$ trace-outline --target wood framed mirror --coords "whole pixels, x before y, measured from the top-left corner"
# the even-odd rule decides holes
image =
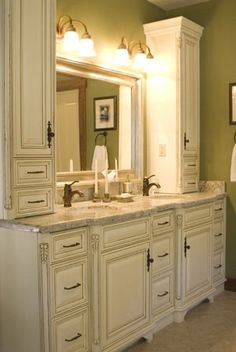
[[[236,124],[236,83],[229,83],[229,123],[232,124]]]

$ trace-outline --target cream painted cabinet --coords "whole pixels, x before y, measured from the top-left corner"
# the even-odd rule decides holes
[[[198,190],[199,174],[199,42],[203,28],[197,24],[183,17],[178,17],[143,25],[148,44],[153,52],[157,56],[159,64],[159,69],[157,73],[149,75],[147,81],[147,162],[148,174],[156,174],[161,187],[162,192],[177,193],[193,192]]]
[[[5,0],[6,11],[9,15],[9,22],[6,22],[6,40],[9,40],[9,49],[6,53],[10,80],[9,87],[10,93],[8,102],[9,106],[8,112],[10,121],[7,132],[9,145],[7,149],[8,157],[6,184],[6,201],[7,217],[21,217],[52,212],[54,200],[54,164],[53,159],[54,102],[55,40],[55,0]]]
[[[91,236],[93,252],[93,284],[95,295],[93,304],[94,318],[94,326],[93,351],[115,351],[120,350],[132,341],[146,334],[150,329],[150,280],[152,260],[150,252],[150,222],[149,218],[141,218],[137,220],[121,222],[101,227],[91,227]]]
[[[177,259],[177,288],[176,305],[175,320],[180,323],[189,309],[194,305],[200,302],[205,298],[211,299],[213,291],[212,278],[212,238],[213,216],[213,203],[207,203],[207,204],[186,208],[186,209],[177,213],[177,221],[178,225],[177,229],[178,245],[179,249]]]
[[[131,248],[124,249],[103,255],[101,259],[101,322],[102,345],[105,349],[113,344],[121,341],[129,335],[137,330],[142,328],[149,323],[149,273],[147,269],[147,255],[149,248],[149,243],[136,245]]]

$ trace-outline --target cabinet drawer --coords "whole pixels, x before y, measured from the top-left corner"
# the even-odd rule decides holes
[[[213,281],[214,283],[221,280],[224,280],[224,252],[222,251],[218,251],[220,252],[215,253],[213,260]]]
[[[184,193],[193,192],[197,192],[199,187],[198,186],[198,178],[197,174],[192,174],[194,175],[184,175],[183,178],[183,191]]]
[[[197,175],[198,165],[198,158],[193,156],[194,157],[184,157],[183,162],[183,171],[185,175],[189,174],[193,174]]]
[[[172,306],[173,306],[173,276],[171,272],[168,276],[160,277],[152,283],[152,308],[153,314],[163,311]]]
[[[220,249],[223,248],[224,244],[224,235],[223,220],[219,219],[220,220],[215,220],[213,228],[213,232],[214,238],[213,240],[214,244],[214,250]]]
[[[51,160],[30,161],[28,160],[18,160],[16,161],[15,162],[15,186],[30,185],[39,184],[37,183],[44,184],[48,184],[52,183],[52,164]]]
[[[152,259],[153,257],[154,261],[152,264],[152,267],[153,273],[159,273],[160,271],[170,269],[173,264],[174,255],[173,242],[173,233],[169,233],[166,237],[155,241],[153,244]]]
[[[136,242],[142,240],[149,239],[150,235],[150,230],[149,232],[150,225],[149,220],[145,218],[146,219],[137,220],[126,222],[119,223],[114,225],[104,226],[103,231],[103,245],[104,249],[113,247],[119,245]]]
[[[184,214],[184,226],[190,226],[197,225],[200,223],[202,223],[207,222],[212,220],[212,204],[207,204],[205,205],[204,205],[192,207],[185,209]]]
[[[80,229],[60,232],[53,235],[52,244],[52,260],[55,261],[66,258],[66,259],[72,257],[76,256],[80,254],[86,254],[87,252],[87,238],[88,234],[87,232],[87,228],[82,228]]]
[[[216,201],[214,204],[214,216],[216,217],[223,216],[224,212],[224,200],[218,200],[220,201]]]
[[[153,229],[154,235],[158,235],[156,234],[161,233],[164,231],[169,231],[169,230],[174,228],[174,212],[172,211],[168,212],[165,212],[161,213],[156,216],[153,217]]]
[[[30,190],[20,190],[15,191],[16,201],[16,206],[17,210],[16,217],[28,216],[52,212],[53,208],[52,195],[53,192],[51,188],[47,188],[41,189],[35,188],[34,190],[33,188]]]
[[[59,313],[64,310],[74,307],[87,302],[87,260],[82,261],[65,265],[56,265],[51,267],[52,281],[52,288],[51,305],[54,309],[53,313],[55,314]]]
[[[52,352],[84,352],[88,351],[88,313],[87,309],[82,311],[81,311],[69,316],[62,318],[53,320],[52,325]]]

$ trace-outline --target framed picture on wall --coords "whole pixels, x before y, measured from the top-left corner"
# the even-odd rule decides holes
[[[95,131],[102,130],[115,130],[117,127],[117,97],[115,96],[111,96],[107,97],[102,97],[94,98],[94,129]]]
[[[229,86],[229,120],[230,124],[236,124],[236,83],[230,83]]]

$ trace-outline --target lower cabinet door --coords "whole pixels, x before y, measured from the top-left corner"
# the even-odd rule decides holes
[[[102,256],[101,261],[101,309],[102,347],[106,347],[113,344],[122,344],[122,338],[126,338],[134,333],[149,323],[149,272],[147,268],[147,255],[149,246],[147,243],[130,248],[111,252]]]
[[[52,325],[52,352],[84,352],[88,351],[88,312],[86,308],[85,310],[75,313],[76,314],[66,316],[62,318],[57,318],[53,320]]]
[[[212,284],[211,281],[211,275],[212,271],[211,266],[211,244],[212,228],[210,224],[209,224],[196,227],[190,230],[184,232],[184,241],[183,245],[184,255],[185,289],[185,297],[189,298],[206,290],[210,288]]]

